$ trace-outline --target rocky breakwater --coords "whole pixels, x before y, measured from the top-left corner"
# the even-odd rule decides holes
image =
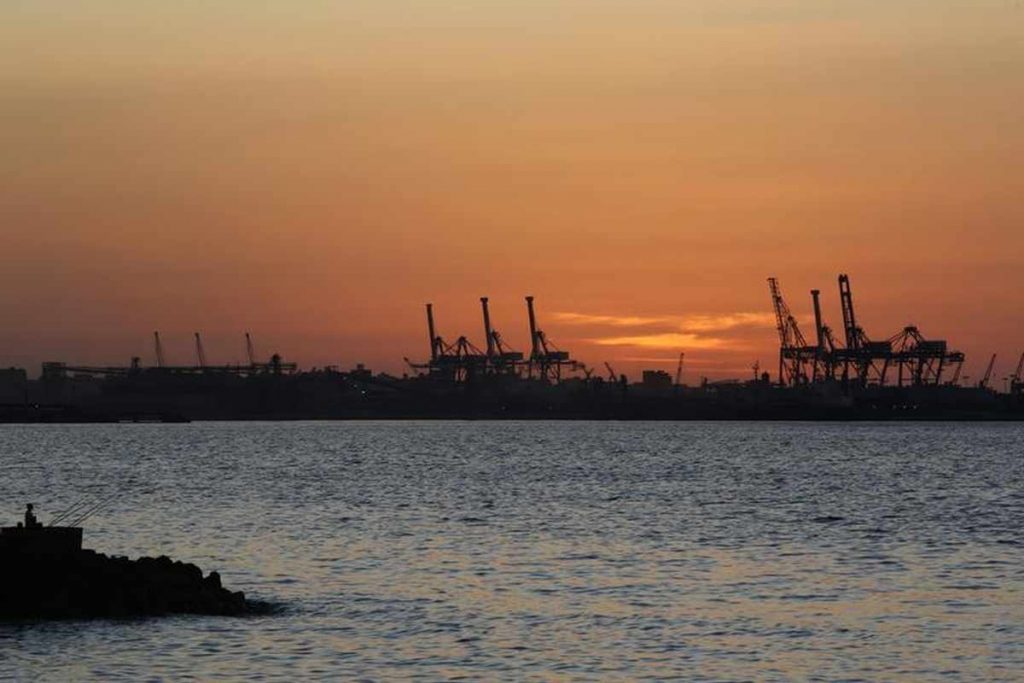
[[[123,557],[113,557],[80,548],[81,529],[47,527],[40,529],[6,529],[0,535],[0,619],[111,618],[176,614],[241,615],[254,612],[256,608],[241,592],[233,592],[224,588],[216,571],[206,575],[195,565],[174,561],[166,557],[130,559]]]

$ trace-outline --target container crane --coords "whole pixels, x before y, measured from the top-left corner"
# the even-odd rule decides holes
[[[432,304],[426,303],[426,309],[431,358],[429,362],[420,364],[409,364],[416,369],[426,369],[431,376],[454,382],[467,382],[486,369],[490,358],[470,342],[467,337],[461,336],[449,345],[436,331]],[[489,319],[486,323],[489,328]]]
[[[777,278],[769,277],[768,282],[776,319],[776,325],[780,343],[778,378],[780,385],[789,385],[794,386],[807,383],[814,374],[813,368],[810,374],[806,368],[814,366],[819,355],[819,348],[808,344],[801,331],[795,317],[784,300]]]
[[[482,308],[486,347],[486,354],[489,359],[493,359],[495,352],[495,346],[490,318],[488,302],[488,297],[481,297],[480,300]]]
[[[158,330],[153,332],[154,338],[155,353],[157,365],[158,368],[165,368],[165,358]]]
[[[615,371],[607,360],[604,364],[609,374],[609,381],[613,383],[618,382],[618,377]]]
[[[207,365],[206,357],[199,332],[194,333],[197,358],[199,368],[205,369]]]
[[[1023,352],[1011,380],[1011,391],[1014,393],[1024,393],[1024,354]]]
[[[526,296],[531,342],[531,352],[529,362],[528,376],[532,377],[534,365],[538,367],[540,379],[555,382],[560,382],[563,366],[575,371],[580,367],[579,363],[571,359],[569,353],[558,349],[546,336],[544,332],[537,327],[533,296]]]
[[[245,334],[247,358],[251,367],[255,367],[257,365],[253,341],[249,332],[246,332]]]
[[[521,364],[524,358],[523,354],[508,347],[499,332],[492,327],[487,296],[480,298],[482,309],[485,337],[487,343],[486,350],[487,363],[490,369],[498,372],[509,373],[514,373],[517,366]]]
[[[978,387],[983,389],[987,389],[989,385],[993,372],[997,354],[993,354],[991,357],[982,380],[979,382]]]
[[[431,362],[434,362],[438,359],[440,338],[436,334],[433,313],[433,308],[431,303],[426,303],[426,309],[430,347],[430,352]]]
[[[863,386],[873,382],[881,386],[885,385],[887,372],[892,359],[892,342],[887,340],[878,342],[871,341],[857,322],[853,302],[849,276],[841,273],[838,277],[838,283],[843,316],[846,347],[840,354],[843,360],[843,380],[849,380],[851,366],[855,373],[855,379]]]

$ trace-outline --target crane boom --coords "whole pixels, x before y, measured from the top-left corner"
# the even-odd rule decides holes
[[[844,329],[846,340],[846,347],[852,350],[856,350],[860,348],[861,334],[856,321],[851,289],[848,275],[842,273],[838,278],[841,305],[844,324]]]
[[[808,377],[805,364],[816,359],[820,350],[816,347],[808,347],[806,340],[799,328],[797,321],[783,298],[777,279],[771,276],[768,281],[776,319],[776,326],[780,341],[779,356],[779,383],[783,385],[800,383]]]
[[[526,295],[525,299],[527,304],[529,325],[531,341],[531,359],[536,359],[540,354],[540,349],[538,341],[538,334],[534,306],[533,302],[535,297]]]
[[[256,365],[256,360],[254,346],[250,333],[246,331],[245,335],[247,356],[250,366],[255,367]]]
[[[200,368],[205,368],[207,365],[206,358],[201,339],[200,333],[196,332],[194,336],[195,336],[196,351],[198,363]]]
[[[675,381],[674,383],[676,387],[681,386],[681,382],[683,370],[684,361],[685,353],[681,352],[679,355],[678,363],[675,376]]]
[[[495,347],[493,331],[490,318],[488,302],[488,297],[480,297],[482,309],[486,346],[486,354],[488,358],[492,358],[495,353]]]
[[[614,382],[618,381],[617,375],[616,375],[615,371],[609,362],[605,362],[604,364],[607,369],[609,373],[609,381]]]
[[[157,367],[162,368],[165,366],[165,360],[162,346],[158,330],[152,334],[154,334],[155,355],[156,357]]]
[[[981,388],[987,388],[991,379],[997,354],[993,354],[988,364],[986,371],[982,380],[980,381],[979,386]]]
[[[776,318],[776,325],[780,340],[781,347],[786,347],[791,346],[787,324],[787,318],[788,310],[782,297],[778,282],[776,278],[772,277],[768,279],[773,304],[773,308]]]

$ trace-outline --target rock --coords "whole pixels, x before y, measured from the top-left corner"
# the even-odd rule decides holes
[[[241,615],[251,613],[253,607],[241,592],[232,592],[222,587],[220,574],[212,571],[206,578],[196,565],[173,561],[165,556],[132,560],[122,557],[111,557],[89,550],[81,550],[58,557],[8,552],[0,553],[0,619],[98,618],[148,616],[171,614]]]

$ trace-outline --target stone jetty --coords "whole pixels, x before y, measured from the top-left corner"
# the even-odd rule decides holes
[[[246,599],[243,593],[225,590],[216,571],[206,575],[195,565],[172,560],[167,557],[129,559],[125,557],[113,557],[81,548],[82,529],[74,527],[19,526],[0,529],[0,619],[115,618],[177,614],[240,615],[255,612],[255,606]]]

